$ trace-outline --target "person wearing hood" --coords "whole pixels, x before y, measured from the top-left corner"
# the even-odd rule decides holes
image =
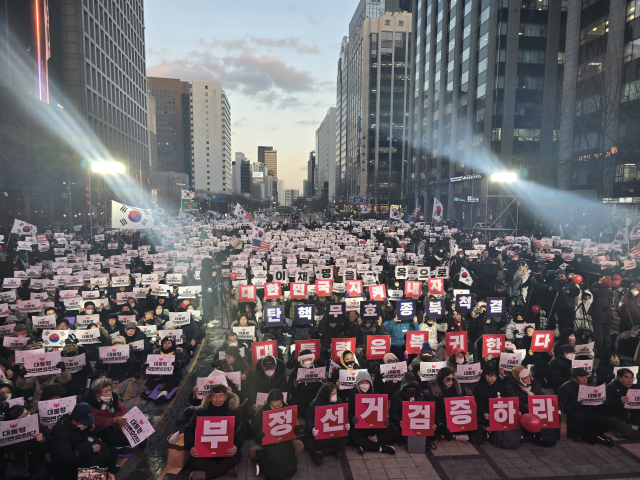
[[[616,376],[613,369],[620,366],[620,358],[616,353],[612,352],[609,358],[601,359],[597,366],[595,370],[596,381],[596,385],[607,384],[614,380],[615,380]]]
[[[139,359],[134,355],[130,355],[125,363],[105,363],[100,357],[95,364],[95,369],[99,377],[101,372],[105,372],[105,376],[118,383],[130,378],[139,378],[141,374],[141,364]],[[113,338],[112,345],[125,345],[124,337],[118,336]]]
[[[142,341],[142,349],[130,347],[130,355],[135,355],[141,363],[146,363],[147,359],[147,355],[151,352],[153,346],[150,340],[143,331],[138,328],[135,321],[129,321],[124,326],[124,333],[123,337],[125,340],[126,344],[131,344]]]
[[[318,391],[322,384],[322,380],[311,382],[303,382],[298,380],[298,371],[301,369],[309,369],[319,367],[315,361],[315,356],[310,349],[301,350],[297,362],[293,355],[290,355],[286,366],[289,369],[293,369],[289,376],[288,386],[289,398],[289,405],[298,405],[298,415],[305,418],[309,406],[316,396]]]
[[[426,318],[424,322],[419,325],[419,330],[428,332],[428,341],[430,345],[432,350],[436,350],[438,343],[438,332],[445,332],[448,330],[448,326],[446,322],[438,324],[433,318]],[[428,300],[425,298],[425,302]]]
[[[399,445],[405,442],[402,433],[403,403],[407,401],[415,401],[419,402],[428,401],[428,395],[424,393],[416,376],[411,372],[406,372],[403,376],[399,389],[395,392],[391,398],[389,413],[389,427],[393,432]],[[427,443],[430,449],[432,444],[431,440],[427,437]]]
[[[87,361],[97,361],[99,358],[99,347],[111,346],[113,344],[109,338],[107,330],[102,325],[98,325],[95,323],[90,323],[84,328],[89,329],[97,328],[100,332],[98,339],[100,343],[88,344],[83,345]]]
[[[599,281],[590,286],[589,289],[592,294],[593,300],[588,312],[592,319],[593,335],[595,343],[597,358],[606,358],[610,355],[611,349],[611,326],[613,322],[613,314],[611,306],[613,303],[614,293],[611,289],[612,281],[610,277],[602,277]]]
[[[331,348],[333,339],[342,337],[342,327],[336,318],[326,315],[320,322],[317,331],[317,332],[321,340],[321,351],[327,362],[330,357]]]
[[[241,450],[247,436],[247,428],[239,409],[239,398],[234,394],[227,391],[227,387],[221,384],[216,384],[211,389],[209,393],[202,401],[202,408],[197,410],[195,416],[184,430],[184,445],[190,453],[189,464],[197,470],[189,475],[189,480],[210,480],[218,477],[228,472],[233,475],[237,475],[237,466],[242,460]],[[235,417],[234,428],[234,446],[226,452],[227,457],[199,457],[198,453],[195,448],[197,419],[201,417],[222,417],[231,416]]]
[[[68,395],[83,395],[87,384],[87,380],[93,373],[93,369],[85,354],[84,363],[77,371],[71,372],[71,380],[63,386]],[[61,356],[67,358],[72,357],[76,357],[85,353],[84,348],[75,343],[71,343],[67,341],[61,352]]]
[[[225,353],[229,347],[235,347],[239,349],[244,349],[245,354],[249,354],[250,350],[248,344],[239,340],[235,332],[229,331],[226,335],[226,340],[216,351],[211,366],[215,368],[219,367],[223,363],[220,353]]]
[[[640,325],[640,298],[637,296],[640,291],[640,283],[633,283],[630,288],[628,293],[625,294],[620,301],[617,308],[617,312],[620,318],[620,324],[619,331],[621,332],[631,331],[633,327]]]
[[[370,317],[363,318],[359,316],[356,321],[357,323],[356,347],[365,348],[368,336],[385,335],[386,331],[383,325],[382,317],[378,317],[378,319],[374,320]]]
[[[381,374],[379,366],[376,366],[376,373],[374,379],[374,387],[379,394],[387,394],[390,399],[401,387],[401,379],[393,380],[385,380]],[[387,364],[398,363],[399,361],[395,354],[390,352],[385,354],[382,361],[383,364]],[[367,362],[368,367],[370,362]]]
[[[38,413],[38,402],[41,398],[44,387],[55,383],[64,384],[68,383],[72,378],[71,374],[66,368],[64,362],[60,361],[56,366],[62,371],[58,374],[49,374],[36,376],[25,378],[26,370],[22,365],[18,374],[17,370],[18,364],[13,368],[17,376],[16,385],[17,389],[24,390],[33,390],[32,399],[30,409],[30,414]]]
[[[382,453],[395,454],[395,449],[392,445],[395,439],[395,435],[390,428],[378,429],[356,429],[355,426],[360,420],[355,416],[355,402],[357,394],[373,394],[377,393],[373,387],[373,383],[371,377],[367,371],[360,371],[356,376],[356,383],[353,390],[354,394],[349,399],[349,417],[351,421],[351,426],[349,432],[349,437],[350,443],[356,447],[361,456],[365,451]],[[389,425],[388,419],[385,425]]]
[[[6,379],[0,379],[0,393],[4,394],[5,398],[5,401],[11,400],[13,398],[17,398],[16,393],[16,388],[14,384],[10,380]]]
[[[479,425],[489,427],[489,400],[500,397],[506,397],[506,389],[502,382],[498,381],[499,376],[497,371],[494,366],[489,365],[484,368],[480,379],[478,383],[473,389],[473,395],[475,399],[477,407],[477,416]]]
[[[182,368],[186,366],[188,362],[182,348],[177,346],[174,338],[166,336],[162,339],[159,348],[154,349],[153,354],[158,355],[172,355],[176,357],[173,363],[173,373],[169,375],[148,375],[147,381],[141,396],[144,400],[148,400],[149,396],[156,388],[160,388],[160,392],[154,401],[157,406],[167,401],[180,384],[183,377],[182,372]]]
[[[255,366],[255,370],[246,383],[247,387],[246,391],[247,399],[243,408],[243,414],[248,425],[252,422],[259,407],[256,402],[258,393],[267,394],[272,390],[276,389],[286,393],[287,390],[286,367],[283,361],[270,355],[267,355],[258,361]]]
[[[570,344],[559,347],[559,355],[550,362],[550,367],[554,392],[557,393],[560,386],[571,379],[572,362],[575,358],[575,348]]]
[[[430,400],[435,402],[435,422],[436,428],[435,430],[436,438],[448,440],[452,440],[454,436],[447,427],[446,418],[445,398],[459,397],[466,396],[466,390],[455,378],[454,370],[449,367],[444,367],[438,373],[436,378],[429,381]],[[454,439],[462,441],[468,441],[470,437],[466,434],[457,434]]]
[[[311,453],[313,461],[317,465],[322,465],[324,455],[335,454],[338,458],[349,442],[348,436],[324,439],[315,439],[319,432],[316,427],[316,408],[331,405],[337,405],[345,403],[338,396],[338,391],[335,384],[329,382],[323,384],[318,391],[316,396],[309,406],[306,413],[305,420],[305,424],[306,434],[303,438],[305,449]],[[350,430],[350,422],[345,425],[346,430]]]
[[[254,327],[256,329],[253,331],[257,331],[258,329],[257,323],[253,320],[249,321],[246,315],[241,315],[239,319],[234,321],[231,325],[230,329],[232,332],[234,328],[250,327]],[[248,345],[250,349],[253,342],[257,341],[256,335],[250,340],[243,340]]]
[[[562,356],[561,347],[565,345],[570,345],[575,348],[577,342],[575,330],[573,328],[567,327],[562,330],[559,337],[555,342],[553,349],[554,356],[557,357]]]
[[[38,432],[27,440],[0,448],[0,457],[4,468],[11,467],[13,462],[18,461],[15,471],[25,467],[24,463],[21,465],[20,459],[26,459],[28,469],[26,478],[30,480],[46,480],[51,477],[51,472],[47,463],[47,456],[51,448],[52,440],[49,429],[40,423],[38,426]],[[22,405],[15,405],[9,409],[4,420],[7,421],[16,420],[28,416],[30,412]]]
[[[421,363],[433,362],[435,360],[434,358],[433,351],[429,342],[423,342],[421,349],[421,353],[414,358],[408,368],[408,370],[414,373],[418,381],[423,392],[428,395],[429,390],[428,387],[428,380],[422,380],[422,374],[420,370],[421,368]]]
[[[571,379],[566,382],[559,387],[557,392],[559,405],[562,405],[563,411],[567,416],[567,430],[569,437],[576,441],[583,440],[593,445],[600,443],[606,446],[613,447],[614,443],[610,438],[604,435],[608,428],[604,413],[607,405],[589,406],[585,406],[578,400],[579,388],[582,385],[587,385],[589,374],[582,368],[571,368]]]
[[[107,468],[110,475],[109,480],[115,480],[114,474],[120,469],[117,467],[118,451],[115,447],[109,447],[96,436],[95,427],[95,420],[92,414],[93,408],[88,403],[79,403],[74,408],[72,412],[60,418],[51,431],[53,439],[50,453],[51,457],[50,467],[53,472],[55,480],[78,480],[78,468]]]
[[[516,314],[512,322],[508,324],[505,333],[507,341],[515,342],[519,338],[518,335],[519,327],[521,330],[524,325],[525,320],[522,314]],[[528,323],[533,323],[532,321]]]
[[[340,361],[337,369],[334,370],[331,375],[331,381],[339,388],[338,393],[342,401],[346,403],[353,394],[354,389],[340,389],[339,370],[352,370],[361,368],[357,363],[355,355],[349,350],[345,350],[340,353]]]
[[[229,346],[226,351],[224,359],[213,363],[214,368],[218,368],[223,372],[241,372],[241,391],[246,392],[249,386],[248,380],[253,370],[251,366],[242,356],[240,350],[237,346]],[[239,395],[241,402],[245,401],[243,395]]]
[[[100,439],[109,446],[118,448],[120,455],[131,453],[132,449],[127,438],[122,431],[122,426],[126,424],[127,420],[123,417],[129,410],[113,391],[113,380],[103,377],[92,382],[90,390],[85,401],[93,408],[92,414],[96,420],[95,427],[96,432]],[[140,444],[143,449],[146,444],[146,439],[144,445]]]
[[[105,321],[104,327],[106,330],[108,335],[112,336],[122,336],[124,333],[124,327],[118,318],[118,314],[114,313],[110,313],[107,318],[106,323]]]
[[[640,441],[640,432],[637,427],[640,426],[640,412],[636,409],[626,409],[625,407],[628,402],[628,390],[634,388],[634,374],[629,368],[621,368],[617,371],[616,378],[606,385],[606,405],[608,409],[606,420],[608,427],[620,436],[623,436],[633,441]],[[635,389],[639,386],[635,384]]]
[[[415,331],[419,330],[418,320],[416,315],[411,321],[404,321],[395,316],[393,320],[389,320],[383,324],[384,328],[391,338],[391,345],[390,350],[398,357],[404,357],[405,350],[405,340],[407,331]]]

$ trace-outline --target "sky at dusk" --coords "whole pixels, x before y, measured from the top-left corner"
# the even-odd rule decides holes
[[[348,34],[348,25],[357,5],[358,0],[325,0],[316,3],[309,0],[235,1],[209,0],[153,0],[145,2],[145,34],[148,76],[179,78],[184,81],[201,80],[220,81],[230,101],[232,122],[232,152],[242,152],[253,162],[257,161],[257,146],[268,145],[278,150],[278,177],[284,180],[286,189],[302,189],[302,180],[306,178],[308,153],[315,148],[315,132],[330,107],[335,106],[337,64],[342,38]]]

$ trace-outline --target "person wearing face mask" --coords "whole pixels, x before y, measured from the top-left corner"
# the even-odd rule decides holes
[[[339,323],[338,320],[326,314],[319,324],[317,332],[321,340],[321,351],[326,361],[330,358],[329,354],[331,349],[333,339],[342,337],[342,327]]]
[[[436,323],[435,319],[430,318],[426,318],[424,322],[420,324],[419,329],[421,331],[428,331],[428,340],[432,350],[436,350],[438,343],[438,332],[445,332],[448,330],[448,326],[446,322],[440,323],[441,324]],[[425,303],[427,300],[425,297]]]
[[[394,455],[396,451],[392,446],[396,437],[390,428],[378,429],[371,429],[361,430],[354,428],[359,421],[355,414],[355,402],[357,394],[376,394],[370,374],[366,371],[360,371],[356,376],[356,384],[353,390],[353,394],[348,400],[351,425],[349,432],[349,442],[356,447],[361,456],[365,451],[370,452],[388,453]],[[387,428],[389,423],[387,419]]]
[[[620,365],[620,360],[616,353],[611,353],[610,357],[606,359],[602,359],[598,364],[595,370],[596,381],[596,385],[608,384],[615,379],[614,368],[619,367]]]
[[[116,336],[122,336],[124,332],[124,327],[118,318],[118,314],[114,313],[109,314],[105,323],[104,327],[109,335]]]
[[[18,471],[26,466],[20,461],[26,458],[28,471],[26,471],[28,480],[45,480],[51,477],[51,473],[46,457],[51,447],[52,439],[49,430],[46,426],[39,424],[39,431],[29,439],[25,441],[0,448],[0,459],[3,465],[6,470]],[[7,421],[15,420],[26,417],[29,413],[23,405],[15,405],[9,409],[4,420]],[[14,462],[16,468],[11,468]]]
[[[461,349],[455,349],[452,354],[447,360],[447,366],[456,372],[457,372],[457,365],[464,365],[468,363],[469,359],[469,354]]]
[[[109,480],[114,480],[113,475],[120,469],[117,467],[118,449],[114,447],[109,447],[96,436],[95,427],[95,419],[92,414],[93,410],[92,406],[86,403],[78,403],[70,414],[65,415],[58,420],[50,432],[53,438],[50,452],[51,458],[49,465],[54,475],[55,480],[77,480],[79,468],[107,468],[110,475]]]
[[[158,303],[154,308],[153,313],[154,311],[154,317],[161,318],[163,323],[169,320],[168,313],[168,312],[163,304]]]
[[[555,356],[557,357],[561,355],[560,348],[564,345],[571,345],[575,348],[577,342],[575,330],[572,328],[567,327],[562,330],[559,337],[555,342],[553,350]]]
[[[438,373],[435,379],[429,380],[429,391],[430,393],[429,400],[435,402],[435,437],[438,439],[444,439],[448,441],[454,439],[454,436],[447,427],[446,419],[445,398],[466,396],[467,394],[463,385],[459,384],[455,377],[455,370],[449,367],[444,367]],[[469,438],[467,434],[456,434],[455,439],[461,441],[468,441]]]
[[[525,322],[523,315],[517,314],[511,323],[508,324],[505,333],[507,341],[515,342],[519,338],[518,332],[523,326]],[[533,323],[532,321],[527,323]]]
[[[272,390],[276,389],[287,393],[286,367],[283,361],[272,356],[268,355],[256,363],[253,374],[248,378],[246,391],[247,399],[243,408],[243,414],[247,424],[252,424],[256,413],[259,407],[256,402],[258,393],[267,394]],[[243,392],[245,390],[243,384]]]
[[[640,325],[640,298],[637,296],[640,291],[640,283],[633,283],[630,288],[628,293],[625,294],[620,301],[616,309],[620,319],[620,333],[632,330],[633,327]]]
[[[367,363],[368,372],[373,372],[374,378],[374,387],[379,394],[387,394],[389,399],[401,388],[401,379],[391,380],[385,380],[380,373],[380,365],[376,365],[373,361],[369,360]],[[394,353],[388,352],[390,353],[385,354],[382,360],[382,364],[389,364],[398,363],[399,361]],[[373,363],[375,370],[371,369]]]
[[[475,399],[477,407],[477,412],[478,424],[487,427],[489,426],[489,400],[499,396],[506,397],[506,389],[503,383],[498,380],[499,376],[497,370],[494,366],[490,365],[484,368],[480,379],[478,383],[473,389],[473,395]]]
[[[608,408],[606,420],[609,428],[618,434],[617,436],[623,436],[634,441],[640,441],[640,430],[636,427],[640,426],[640,412],[636,409],[626,409],[625,407],[629,400],[627,396],[629,389],[639,388],[633,384],[634,378],[633,372],[627,368],[620,368],[617,372],[616,378],[606,385],[606,401],[605,403]]]
[[[287,364],[287,369],[293,369],[289,376],[288,385],[288,391],[290,395],[288,401],[289,405],[298,405],[298,416],[305,417],[310,404],[316,396],[318,391],[322,384],[322,379],[315,382],[303,382],[298,380],[298,373],[300,369],[309,369],[318,367],[315,361],[315,355],[308,349],[300,351],[297,362],[294,355],[290,355]]]
[[[329,382],[323,384],[318,391],[316,397],[311,403],[307,411],[305,419],[305,424],[306,434],[303,438],[305,449],[311,453],[313,461],[317,465],[322,465],[324,455],[335,454],[338,458],[348,443],[348,436],[316,440],[318,433],[316,426],[316,408],[331,405],[337,405],[345,403],[339,398],[337,388],[335,384]],[[346,429],[350,429],[350,424],[346,424]]]
[[[214,355],[213,361],[211,365],[212,367],[216,368],[225,363],[221,359],[222,356],[219,354],[226,352],[229,347],[236,347],[240,349],[244,349],[245,354],[249,354],[250,350],[248,345],[244,342],[238,340],[236,333],[232,332],[228,332],[226,336],[226,340],[217,350]]]
[[[550,363],[552,381],[554,392],[557,392],[559,387],[566,382],[571,379],[571,374],[572,362],[575,358],[575,350],[573,346],[569,344],[560,347],[560,355],[554,358]]]
[[[11,398],[16,398],[16,388],[14,384],[10,380],[6,379],[0,379],[0,392],[4,393],[5,397],[7,401],[13,399]]]
[[[140,396],[145,400],[149,399],[150,394],[156,389],[161,390],[154,401],[157,406],[169,400],[177,388],[178,388],[183,377],[182,372],[183,367],[187,365],[188,361],[182,348],[177,346],[175,340],[170,337],[165,337],[160,341],[160,346],[152,352],[156,355],[171,355],[176,356],[173,365],[173,373],[170,375],[148,375],[144,390]]]
[[[336,386],[340,387],[339,372],[341,370],[348,370],[361,369],[360,365],[356,361],[355,355],[349,350],[344,350],[340,355],[340,361],[337,369],[334,370],[331,375],[331,380]],[[338,394],[345,404],[350,399],[353,394],[354,389],[339,389]]]
[[[402,445],[405,441],[402,432],[403,420],[402,422],[403,403],[407,401],[428,401],[428,395],[424,393],[419,382],[417,377],[411,372],[406,372],[403,376],[399,389],[392,395],[389,410],[389,429],[394,433],[397,444]],[[427,444],[430,449],[433,444],[431,439],[427,438]]]

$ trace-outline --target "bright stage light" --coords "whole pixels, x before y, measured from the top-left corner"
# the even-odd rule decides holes
[[[102,174],[119,174],[125,172],[125,167],[122,163],[111,161],[101,160],[103,161],[92,162],[92,171]]]
[[[495,182],[510,183],[517,181],[517,174],[513,172],[499,172],[491,175],[490,179]]]

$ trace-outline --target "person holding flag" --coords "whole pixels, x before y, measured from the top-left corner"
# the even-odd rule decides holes
[[[443,206],[441,202],[435,197],[434,198],[433,207],[432,218],[434,222],[441,222],[443,218]]]

